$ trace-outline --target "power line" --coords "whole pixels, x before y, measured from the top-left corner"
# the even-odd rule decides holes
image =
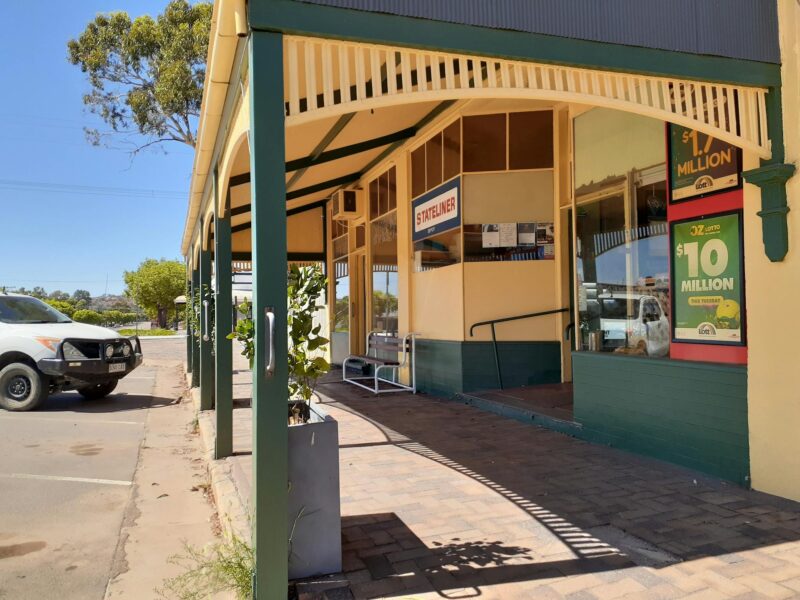
[[[15,191],[58,193],[119,197],[147,198],[167,200],[183,200],[187,199],[187,193],[179,191],[114,187],[91,186],[72,184],[0,179],[0,189]]]

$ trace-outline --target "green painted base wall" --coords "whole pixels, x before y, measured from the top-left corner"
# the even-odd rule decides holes
[[[574,352],[573,356],[574,418],[582,427],[582,438],[644,454],[685,466],[749,487],[749,454],[747,408],[747,367],[623,356],[602,353]]]
[[[420,391],[439,396],[450,397],[458,393],[499,388],[492,343],[488,342],[462,342],[419,339],[416,343],[417,361],[417,386]],[[560,361],[560,342],[498,342],[504,388],[530,385],[561,382]]]

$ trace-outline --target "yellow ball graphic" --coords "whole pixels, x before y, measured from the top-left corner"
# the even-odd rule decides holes
[[[716,319],[719,327],[725,329],[734,329],[739,327],[740,317],[740,306],[735,300],[727,299],[718,304],[716,312]]]

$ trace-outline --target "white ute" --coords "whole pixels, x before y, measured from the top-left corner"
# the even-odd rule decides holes
[[[138,337],[120,337],[116,331],[101,327],[73,322],[66,316],[40,300],[29,296],[0,293],[0,407],[12,411],[34,410],[42,404],[49,394],[74,389],[87,399],[100,399],[112,393],[120,379],[140,365],[142,360],[141,344]]]

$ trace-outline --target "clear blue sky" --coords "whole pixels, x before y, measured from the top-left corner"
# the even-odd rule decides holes
[[[66,42],[77,36],[97,13],[124,9],[134,16],[159,13],[168,0],[83,0],[76,2],[41,0],[34,2],[6,2],[6,29],[0,39],[2,92],[0,102],[0,286],[43,286],[47,291],[85,289],[96,295],[107,291],[116,294],[124,291],[123,270],[134,270],[144,258],[179,258],[193,154],[190,147],[176,143],[165,146],[167,153],[146,150],[133,159],[124,151],[90,146],[83,135],[83,125],[98,126],[99,120],[85,111],[82,98],[89,86],[79,68],[67,62]],[[78,190],[73,186],[167,191],[157,199]],[[70,185],[71,194],[7,184],[12,181]]]

